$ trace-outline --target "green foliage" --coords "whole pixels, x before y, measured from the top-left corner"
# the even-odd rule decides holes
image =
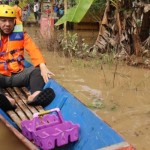
[[[106,3],[106,0],[94,0],[94,1],[90,8],[90,12],[95,14],[96,13],[100,11],[100,12],[104,12],[105,7]]]
[[[88,54],[89,45],[84,42],[84,39],[79,38],[77,34],[78,33],[72,34],[71,35],[69,31],[68,34],[64,37],[62,34],[61,37],[62,40],[60,44],[62,48],[63,52],[65,56],[73,57],[73,56],[82,58],[83,57]]]
[[[22,8],[26,6],[28,2],[28,0],[21,0],[23,1],[19,1],[19,6]]]
[[[101,64],[110,64],[110,65],[114,64],[114,51],[106,53],[103,54],[98,52],[98,50],[95,46],[92,51],[90,51],[90,47],[85,41],[83,38],[79,37],[77,33],[73,34],[72,35],[69,31],[65,37],[62,33],[59,38],[60,40],[61,38],[60,46],[62,47],[59,49],[62,53],[63,51],[64,56],[69,57],[80,58],[76,61],[76,65],[77,64],[80,66],[86,67],[94,65],[93,66],[99,66]],[[92,60],[94,57],[94,63],[91,62],[93,61],[90,61],[90,64],[86,63],[87,62],[83,63],[82,61],[81,65],[79,59],[81,58],[86,60]]]
[[[26,6],[27,6],[28,2],[31,6],[32,4],[33,6],[34,0],[21,0],[20,2],[19,0],[19,5],[22,9],[23,8]],[[11,2],[12,7],[15,3],[14,4],[15,0],[14,0]]]
[[[72,22],[78,22],[76,23],[80,22],[87,12],[92,4],[94,0],[79,0],[79,2],[73,7],[69,9],[68,10],[66,14],[58,20],[55,24],[56,26],[64,23],[67,21]]]
[[[94,1],[87,13],[88,17],[92,18],[93,21],[100,22],[101,19],[103,15],[103,13],[105,9],[106,0],[100,0],[102,1],[98,0],[94,0]]]
[[[105,106],[102,99],[100,98],[97,98],[93,99],[92,105],[94,109],[95,108],[100,109],[105,108]]]

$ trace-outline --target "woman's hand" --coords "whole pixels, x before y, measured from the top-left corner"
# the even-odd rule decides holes
[[[56,76],[50,71],[49,70],[45,64],[43,63],[42,63],[38,66],[40,66],[41,74],[41,75],[43,78],[45,83],[47,83],[50,77],[51,78],[52,76]]]

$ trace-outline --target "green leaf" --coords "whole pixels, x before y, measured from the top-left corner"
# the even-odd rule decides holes
[[[75,6],[67,10],[67,13],[54,24],[57,26],[64,23],[68,21],[71,22],[76,22],[76,23],[80,22],[87,12],[92,4],[94,0],[79,0],[78,4]]]

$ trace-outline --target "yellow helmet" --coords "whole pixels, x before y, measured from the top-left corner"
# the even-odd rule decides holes
[[[16,16],[16,12],[14,8],[8,5],[0,5],[0,17],[6,17],[15,18]]]

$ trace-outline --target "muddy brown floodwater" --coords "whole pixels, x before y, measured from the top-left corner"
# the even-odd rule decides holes
[[[96,113],[114,129],[123,136],[126,141],[130,143],[138,150],[150,150],[150,93],[149,95],[150,87],[150,71],[148,70],[135,68],[124,65],[119,65],[116,72],[115,81],[114,78],[115,66],[111,65],[104,65],[102,71],[101,67],[92,68],[83,66],[81,61],[77,61],[74,63],[69,59],[64,57],[60,57],[56,52],[51,52],[43,48],[42,52],[46,60],[48,68],[55,74],[55,79],[68,90],[84,103],[92,109]],[[10,132],[6,132],[7,129],[2,125],[0,123],[0,145],[5,145],[4,149],[6,150],[13,146],[15,150],[18,149],[24,150],[26,148],[21,145],[21,142],[17,141],[11,134]],[[37,33],[33,27],[28,28],[29,34],[33,37],[36,42],[42,44],[42,41],[38,41],[39,37],[36,35]],[[9,145],[9,148],[6,147]],[[82,34],[84,35],[84,31]],[[89,36],[91,35],[89,32]]]

